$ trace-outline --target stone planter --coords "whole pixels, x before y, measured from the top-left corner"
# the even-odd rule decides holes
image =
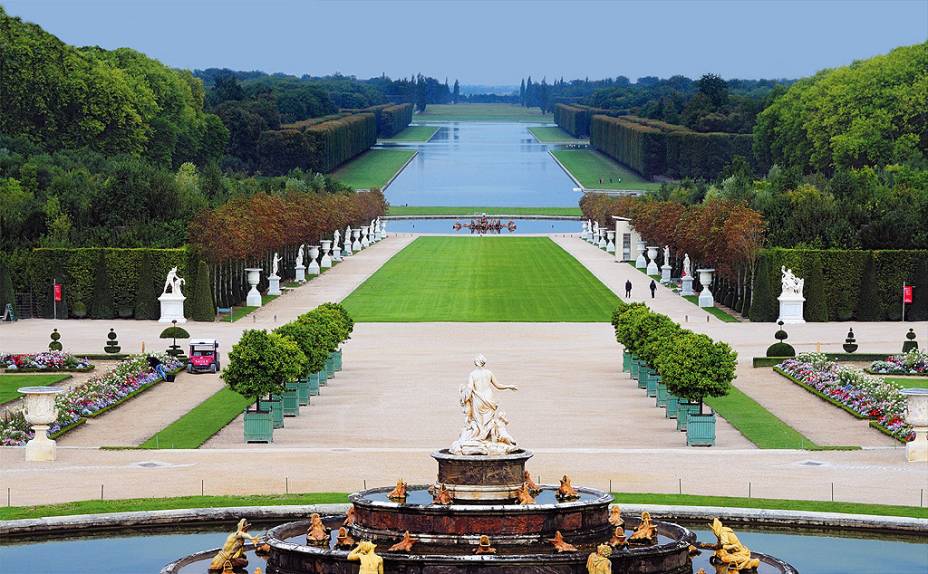
[[[639,241],[636,246],[637,256],[635,262],[635,267],[639,269],[645,269],[647,266],[647,261],[644,254],[646,248],[644,242]]]
[[[299,415],[299,410],[298,383],[292,382],[294,383],[286,383],[284,392],[282,396],[283,412],[284,416],[294,417]]]
[[[649,368],[647,372],[647,376],[645,388],[646,388],[647,396],[651,398],[656,398],[657,394],[657,385],[660,379],[655,370]]]
[[[607,230],[607,243],[605,248],[607,253],[615,253],[616,251],[615,243],[614,243],[616,232],[612,230]]]
[[[688,415],[691,413],[697,413],[699,410],[699,404],[686,402],[685,399],[678,399],[677,414],[677,431],[687,431]]]
[[[637,380],[639,379],[640,371],[640,365],[641,363],[636,357],[631,360],[630,365],[629,371],[632,379]]]
[[[271,409],[273,428],[275,429],[284,427],[284,415],[281,395],[272,395],[271,399],[262,400],[262,405],[266,404]]]
[[[318,381],[320,386],[327,386],[327,381],[328,379],[327,370],[324,368],[318,372]]]
[[[699,295],[698,300],[698,306],[703,308],[714,307],[714,297],[710,289],[710,285],[712,281],[712,277],[715,269],[710,268],[708,269],[698,269],[700,283],[702,284],[702,290]]]
[[[332,267],[332,258],[330,254],[332,240],[321,240],[322,250],[322,255],[320,263],[320,267],[323,269],[330,268]]]
[[[309,375],[308,380],[309,396],[319,396],[320,394],[319,373],[313,373]]]
[[[623,349],[622,358],[622,372],[631,372],[631,364],[633,360],[636,360],[633,354]]]
[[[248,268],[244,270],[247,272],[247,280],[250,286],[249,290],[246,297],[246,306],[253,307],[262,307],[262,298],[257,288],[260,278],[261,268]]]
[[[687,446],[715,446],[716,424],[716,417],[715,413],[703,414],[689,413],[687,417]]]
[[[335,370],[335,365],[334,352],[330,353],[326,361],[325,366],[326,375],[327,379],[334,378]]]
[[[34,438],[27,442],[25,449],[25,461],[56,461],[56,442],[47,436],[48,429],[57,419],[58,413],[55,403],[56,395],[64,391],[60,388],[47,386],[33,386],[16,389],[23,395],[25,421],[30,424],[34,432]]]
[[[309,376],[305,376],[307,377],[302,378],[297,382],[297,386],[298,402],[300,406],[306,406],[310,404]]]
[[[906,444],[906,457],[909,462],[928,462],[928,389],[920,388],[906,388],[901,391],[907,401],[906,422],[911,425],[915,435],[914,439]]]
[[[678,407],[678,403],[679,399],[668,391],[666,400],[665,405],[665,418],[672,419],[677,418]]]
[[[649,368],[646,362],[639,360],[637,362],[638,366],[638,370],[637,385],[639,389],[646,389],[649,375]]]
[[[351,235],[352,239],[351,246],[353,252],[357,252],[362,249],[362,245],[359,240],[361,231],[360,228],[355,228],[351,230]]]
[[[666,385],[663,384],[659,381],[661,380],[660,376],[657,376],[656,397],[656,406],[660,408],[665,408],[667,400],[667,397],[669,393]]]
[[[308,251],[309,253],[310,261],[306,271],[308,274],[313,276],[318,275],[321,273],[320,265],[317,259],[319,255],[319,246],[314,245],[309,247]]]
[[[244,442],[260,442],[269,443],[273,442],[273,414],[269,411],[252,411],[246,410],[244,414]],[[262,402],[262,406],[266,406]]]

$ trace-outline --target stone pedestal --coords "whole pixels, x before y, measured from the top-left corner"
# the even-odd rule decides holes
[[[507,502],[515,498],[524,480],[525,463],[534,455],[531,451],[520,450],[510,454],[493,456],[475,455],[457,455],[450,453],[446,448],[432,453],[432,457],[438,462],[438,479],[436,485],[445,484],[456,501],[487,502]]]
[[[352,231],[350,227],[346,229],[344,238],[343,257],[347,257],[353,255],[352,236]]]
[[[598,241],[599,237],[599,227],[598,223],[594,223],[591,235],[589,239],[589,242],[595,245]]]
[[[246,297],[246,306],[253,307],[262,307],[262,300],[261,295],[257,289],[257,286],[260,280],[261,268],[248,268],[244,270],[247,272],[247,278],[250,288]]]
[[[339,240],[337,235],[333,243],[332,254],[332,258],[333,262],[340,262],[343,260],[342,255],[342,250],[339,244]]]
[[[322,269],[331,268],[332,266],[332,258],[330,255],[331,244],[331,240],[321,240],[322,248],[322,257],[320,262],[320,266]]]
[[[657,246],[648,246],[647,249],[648,262],[647,266],[646,271],[648,275],[659,275],[659,269],[656,263],[656,260],[658,248]]]
[[[703,288],[699,295],[698,302],[699,307],[714,307],[714,297],[710,289],[714,269],[697,269],[701,283]]]
[[[267,293],[269,295],[281,295],[280,284],[280,277],[273,274],[268,277],[269,283],[269,287]]]
[[[604,250],[607,248],[606,231],[602,227],[599,231],[599,235],[597,245],[600,249]]]
[[[361,245],[362,249],[366,248],[370,246],[369,233],[370,235],[370,226],[362,226],[361,231]]]
[[[805,299],[802,295],[794,294],[781,294],[778,298],[780,311],[778,321],[782,321],[785,324],[800,324],[805,323],[804,316],[804,303]]]
[[[615,253],[616,249],[615,242],[615,237],[616,233],[612,230],[607,230],[607,238],[606,245],[605,249],[607,253]]]
[[[928,389],[920,388],[906,388],[900,392],[906,397],[907,403],[906,422],[911,425],[915,434],[915,438],[906,444],[906,457],[908,462],[928,462]]]
[[[661,282],[668,285],[671,281],[671,267],[668,263],[664,263],[661,267]]]
[[[587,224],[586,222],[582,222],[581,227],[580,238],[584,240],[588,240],[588,233]]]
[[[647,261],[644,254],[646,249],[644,243],[644,242],[639,241],[636,246],[638,254],[635,260],[635,267],[639,269],[645,269],[647,266]]]
[[[175,321],[179,324],[187,323],[184,314],[184,302],[186,298],[182,293],[165,293],[158,297],[161,309],[161,314],[159,319],[159,323],[171,323]]]
[[[301,265],[297,265],[299,266],[295,266],[295,281],[301,283],[305,282],[305,266]]]
[[[317,259],[319,255],[319,246],[309,246],[308,253],[309,251],[310,262],[307,268],[307,273],[310,275],[319,275],[321,271],[319,263]]]
[[[387,225],[386,221],[381,221],[380,225],[380,229],[381,239],[386,239],[388,235],[387,236],[387,232],[386,225]]]
[[[681,280],[682,284],[681,295],[694,295],[695,293],[693,290],[692,285],[694,280],[692,276],[684,276]]]
[[[60,388],[44,386],[19,388],[18,392],[24,395],[24,415],[34,432],[34,438],[27,443],[25,449],[25,461],[56,461],[56,442],[47,436],[47,431],[53,423],[57,420],[58,414],[55,404],[55,396],[64,390]]]
[[[363,248],[361,243],[359,239],[361,231],[359,227],[351,230],[352,243],[351,244],[352,251],[355,252],[359,251]]]

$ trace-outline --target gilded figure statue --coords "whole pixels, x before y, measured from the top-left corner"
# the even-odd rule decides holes
[[[355,543],[354,539],[349,535],[346,527],[343,526],[338,529],[337,533],[336,546],[340,548],[351,548]]]
[[[644,511],[641,516],[641,521],[629,538],[629,543],[639,543],[652,544],[656,542],[657,534],[657,529],[651,521],[650,512]]]
[[[407,483],[400,479],[399,479],[396,484],[395,488],[388,494],[388,499],[392,501],[399,502],[405,501],[407,494]]]
[[[554,537],[555,538],[547,540],[554,548],[557,553],[576,552],[579,550],[576,547],[568,543],[564,540],[563,536],[559,530],[557,530]]]
[[[742,544],[731,528],[725,527],[719,519],[715,518],[710,526],[717,539],[717,543],[713,545],[709,544],[699,544],[703,548],[716,551],[711,559],[712,563],[726,568],[725,572],[736,574],[742,572],[756,570],[760,563],[758,559],[752,558],[750,550]]]
[[[496,554],[496,549],[491,546],[489,537],[486,535],[481,535],[479,538],[479,542],[477,546],[474,550],[474,554],[478,555],[487,554]]]
[[[356,511],[354,506],[355,505],[351,504],[348,509],[343,523],[344,526],[350,526],[354,524],[356,520]]]
[[[624,546],[628,544],[624,531],[622,527],[616,527],[608,543],[610,547]]]
[[[614,527],[624,527],[624,521],[621,515],[621,508],[618,506],[612,506],[610,509],[609,519],[608,520],[610,525]]]
[[[580,496],[576,489],[572,486],[570,477],[565,474],[560,481],[560,485],[556,494],[556,498],[560,501],[565,501],[576,500],[580,498]]]
[[[487,360],[483,355],[478,355],[474,362],[476,368],[471,372],[467,383],[460,388],[460,404],[465,415],[465,425],[458,438],[451,446],[450,453],[461,455],[494,455],[507,454],[518,450],[516,442],[507,429],[508,420],[496,401],[494,391],[517,390],[515,385],[500,385],[492,372],[485,367]]]
[[[369,541],[362,541],[354,549],[349,552],[347,559],[351,561],[359,561],[360,565],[359,574],[384,574],[383,559],[375,553],[376,545]]]
[[[535,500],[528,484],[524,482],[522,486],[519,490],[517,494],[517,503],[523,505],[535,504]]]
[[[442,483],[436,488],[432,487],[433,504],[444,505],[448,505],[452,504],[453,500],[452,494],[444,483]]]
[[[208,570],[211,574],[215,573],[224,572],[227,567],[232,570],[239,569],[246,567],[248,563],[244,548],[246,541],[250,541],[255,544],[259,544],[260,540],[256,537],[251,536],[247,531],[250,526],[246,519],[242,518],[237,524],[236,531],[228,535],[226,540],[222,548],[211,561]]]
[[[604,544],[598,546],[595,552],[591,553],[588,558],[586,565],[588,574],[612,574],[612,565],[609,557],[612,553],[612,548],[608,545]]]
[[[524,485],[528,488],[530,493],[534,496],[541,492],[541,488],[536,484],[532,478],[530,473],[527,470],[523,472],[523,477]]]
[[[391,552],[411,552],[416,540],[412,538],[408,530],[405,531],[401,541],[391,546],[388,551]]]
[[[317,513],[312,513],[310,517],[310,524],[307,533],[307,543],[313,545],[318,545],[323,546],[327,544],[329,540],[329,534],[327,529],[321,520],[321,516]]]

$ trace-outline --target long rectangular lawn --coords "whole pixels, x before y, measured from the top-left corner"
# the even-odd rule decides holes
[[[552,150],[550,153],[559,160],[566,169],[587,189],[628,190],[660,190],[660,183],[648,182],[632,170],[597,151],[590,149],[580,150]]]
[[[356,189],[362,189],[383,188],[391,179],[415,154],[415,150],[401,149],[378,149],[369,150],[336,170],[332,173],[332,177]]]
[[[342,302],[357,322],[607,322],[618,301],[617,297],[574,258],[547,237],[490,237],[469,236],[465,237],[420,237],[396,255]]]

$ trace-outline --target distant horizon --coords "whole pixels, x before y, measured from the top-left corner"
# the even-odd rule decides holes
[[[649,2],[405,2],[267,0],[259,5],[243,0],[136,0],[128,3],[115,0],[0,0],[8,14],[38,25],[70,45],[110,48],[130,47],[172,67],[191,70],[212,68],[315,76],[342,75],[365,79],[387,75],[394,79],[419,74],[472,86],[517,86],[520,79],[594,79],[686,76],[693,79],[712,72],[726,79],[796,79],[891,51],[895,48],[928,41],[928,1],[910,0],[836,2],[830,1],[683,2],[676,0]]]

